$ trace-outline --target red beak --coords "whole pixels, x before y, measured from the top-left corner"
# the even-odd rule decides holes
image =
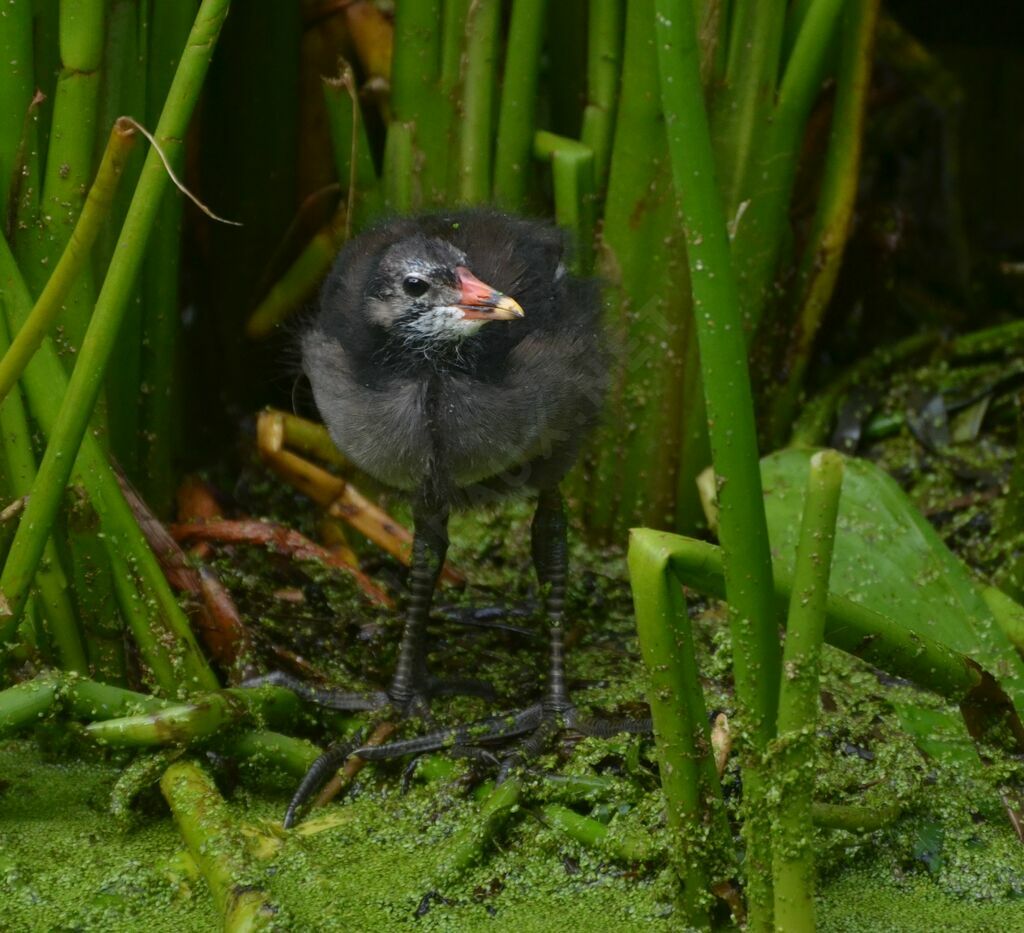
[[[524,317],[524,311],[517,302],[478,279],[465,266],[458,266],[455,270],[459,279],[460,293],[459,307],[463,310],[463,319],[488,321],[495,320],[512,320]]]

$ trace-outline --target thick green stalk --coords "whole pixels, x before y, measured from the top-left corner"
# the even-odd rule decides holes
[[[760,0],[737,0],[734,4],[723,86],[715,90],[712,122],[716,170],[726,216],[730,220],[735,216],[754,157],[768,127],[768,119],[774,104],[785,15],[785,4]]]
[[[47,677],[41,677],[21,683],[0,692],[0,736],[4,736],[38,722],[53,706],[57,696],[57,680]]]
[[[246,760],[248,764],[278,770],[298,780],[305,776],[316,759],[322,754],[323,750],[307,740],[296,738],[277,732],[265,730],[253,730],[241,732],[229,739],[224,747],[228,753]]]
[[[871,68],[873,43],[879,0],[852,0],[847,6],[842,32],[842,42],[830,141],[812,229],[797,277],[796,312],[787,348],[784,383],[776,390],[768,417],[768,436],[776,443],[782,443],[789,432],[809,358],[836,281],[849,234],[858,185],[860,157]]]
[[[659,97],[652,0],[630,0],[627,11],[622,83],[604,212],[601,272],[612,285],[614,319],[610,322],[614,346],[619,345],[604,425],[594,442],[595,460],[587,520],[592,530],[608,537],[624,533],[631,525],[674,526],[678,482],[681,489],[683,470],[695,475],[708,463],[693,335],[689,281],[677,200],[672,190]],[[691,516],[699,511],[692,481],[682,501],[692,504]]]
[[[541,130],[537,132],[534,142],[534,154],[537,158],[551,163],[552,167],[556,223],[569,233],[572,246],[571,261],[573,272],[585,275],[592,271],[595,227],[596,190],[593,152],[586,144]]]
[[[105,369],[130,298],[161,196],[170,182],[156,150],[150,150],[97,302],[97,305],[48,444],[12,553],[0,578],[0,588],[9,600],[13,619],[0,627],[0,641],[9,638],[21,610],[69,476],[102,385]],[[155,134],[158,143],[184,137],[220,28],[227,13],[228,0],[204,0],[180,63]]]
[[[828,598],[825,637],[830,644],[895,676],[906,678],[955,702],[960,702],[983,683],[981,673],[970,659],[937,642],[909,631],[897,622],[845,597],[830,594]],[[726,595],[722,549],[695,539],[678,537],[673,540],[672,567],[684,584],[707,596],[723,599]],[[775,566],[774,589],[775,615],[781,618],[791,598],[792,578],[785,570]]]
[[[92,175],[104,34],[104,0],[61,0],[59,26],[61,69],[57,82],[38,220],[29,232],[31,247],[22,266],[28,284],[34,295],[40,294],[75,226]],[[94,295],[91,271],[83,269],[66,300],[65,328],[71,346],[77,348],[86,327]]]
[[[829,582],[843,470],[842,455],[829,449],[812,455],[796,556],[783,659],[784,675],[780,685],[777,736],[773,743],[776,773],[775,792],[779,794],[773,831],[774,916],[777,929],[795,933],[814,933],[814,911],[815,863],[813,845],[812,799],[817,771],[817,732],[820,686],[820,655],[824,635]]]
[[[184,202],[176,192],[163,195],[147,248],[142,274],[141,407],[138,443],[140,466],[136,478],[146,502],[162,518],[170,512],[174,491],[173,451],[178,447],[180,398],[179,371],[181,228]],[[173,3],[153,3],[149,33],[148,68],[145,81],[147,126],[156,124],[196,12],[196,0],[177,0]],[[167,142],[164,152],[179,175],[183,160],[184,140]]]
[[[691,0],[656,0],[657,52],[673,176],[684,210],[694,309],[713,460],[719,493],[719,535],[725,556],[726,589],[733,645],[733,671],[742,735],[745,818],[744,825],[751,929],[769,929],[772,906],[770,837],[764,807],[763,754],[773,734],[780,668],[777,627],[772,604],[772,571],[757,449],[757,439],[740,304],[715,169],[700,73],[700,56]]]
[[[590,0],[588,27],[587,102],[583,114],[581,140],[594,152],[594,173],[597,190],[600,194],[605,190],[614,134],[616,108],[622,62],[625,6],[622,0]]]
[[[855,805],[823,803],[816,802],[811,805],[811,812],[814,825],[821,828],[867,833],[876,831],[889,825],[899,818],[901,811],[900,806],[894,805],[869,808]]]
[[[177,827],[206,880],[226,933],[275,929],[278,909],[255,883],[257,876],[248,864],[243,840],[232,819],[227,806],[210,777],[192,761],[177,761],[170,765],[160,782],[161,790],[171,809]]]
[[[522,779],[513,775],[497,787],[492,788],[480,807],[479,813],[471,815],[466,825],[445,842],[435,864],[431,881],[439,886],[456,879],[468,868],[479,861],[484,851],[518,808],[523,789]]]
[[[547,13],[547,0],[514,0],[505,52],[504,78],[502,85],[494,168],[494,201],[512,210],[523,211],[527,199],[533,144],[541,50]]]
[[[330,134],[338,182],[346,196],[344,233],[346,238],[381,211],[381,190],[358,97],[358,89],[355,76],[349,64],[344,62],[338,79],[323,78],[323,88]]]
[[[33,69],[33,37],[32,6],[30,2],[6,3],[0,23],[0,60],[3,64],[3,74],[0,83],[0,230],[7,233],[10,205],[8,200],[12,190],[27,115],[35,88]]]
[[[672,838],[670,856],[682,883],[680,901],[686,924],[705,928],[709,922],[709,884],[715,878],[704,831],[715,808],[724,817],[719,784],[712,757],[707,713],[697,670],[692,632],[681,588],[670,571],[671,548],[677,538],[644,528],[631,531],[628,559],[640,645],[648,676],[647,696],[651,711],[658,753],[659,771]],[[719,852],[716,861],[721,864],[723,855]],[[721,845],[721,837],[710,841]]]
[[[788,217],[787,208],[792,191],[804,129],[821,84],[833,35],[837,31],[844,0],[814,0],[781,81],[769,128],[757,148],[737,203],[748,202],[745,211],[728,219],[733,226],[733,253],[740,284],[740,296],[745,326],[751,334],[759,321],[770,294],[770,288],[786,234]]]
[[[29,360],[53,325],[73,284],[87,265],[91,248],[108,213],[128,156],[137,137],[131,123],[118,121],[112,129],[102,161],[81,213],[61,256],[33,308],[30,316],[21,327],[9,348],[0,358],[0,401],[15,383]]]
[[[412,201],[415,205],[440,203],[445,200],[450,160],[449,149],[454,110],[452,98],[438,92],[442,66],[443,21],[441,0],[420,0],[420,2],[398,4],[396,10],[391,86],[392,123],[410,124],[410,143],[417,155],[409,164],[415,171],[408,179]]]
[[[95,722],[85,728],[86,733],[97,742],[114,747],[138,747],[164,745],[187,745],[204,739],[243,720],[253,720],[261,727],[288,728],[299,716],[299,703],[295,694],[284,688],[266,686],[252,689],[230,688],[198,698],[193,703],[169,707],[154,712]]]
[[[499,36],[501,21],[501,0],[474,0],[469,11],[462,97],[463,107],[460,126],[457,200],[466,203],[486,203],[491,197],[494,106],[497,81],[496,69],[499,52]]]
[[[598,820],[582,815],[564,805],[549,803],[540,807],[539,814],[543,822],[589,848],[597,849],[603,854],[617,861],[632,862],[652,861],[659,855],[648,837],[635,832],[618,834]]]
[[[138,479],[139,432],[141,405],[124,405],[119,400],[140,398],[142,355],[142,305],[140,284],[137,279],[119,328],[113,355],[114,364],[108,368],[105,378],[105,389],[96,412],[96,423],[104,430],[100,439],[116,456],[119,464],[134,482]],[[101,134],[121,115],[131,116],[151,130],[153,126],[146,115],[146,63],[150,4],[137,0],[110,0],[100,107]],[[94,254],[95,281],[102,282],[117,248],[118,239],[145,161],[146,151],[140,146],[130,157],[124,173],[125,179],[115,198],[110,218],[101,232]]]
[[[407,213],[412,209],[414,201],[414,124],[394,121],[388,127],[384,156],[383,177],[385,206],[390,212]]]
[[[160,635],[154,642],[160,652],[165,652],[165,645],[173,647],[173,662],[180,672],[173,682],[161,683],[162,688],[172,694],[200,689],[216,689],[219,685],[197,645],[188,621],[181,609],[120,488],[117,478],[96,438],[86,433],[75,468],[77,480],[86,490],[100,518],[104,533],[102,539],[110,557],[127,561],[144,585],[144,598],[139,606],[148,614],[150,627]],[[68,378],[52,342],[47,337],[24,371],[22,381],[34,420],[49,436],[58,417]],[[30,313],[32,302],[6,241],[0,237],[0,287],[9,327],[13,330],[20,328]]]
[[[68,582],[63,561],[56,547],[53,536],[49,536],[44,546],[43,559],[35,579],[41,605],[45,613],[46,627],[61,666],[69,670],[86,671],[87,663],[78,623],[68,592]],[[28,496],[36,474],[36,461],[32,446],[32,436],[20,392],[16,389],[0,401],[0,431],[2,435],[2,453],[0,475],[8,492],[15,496]],[[0,319],[0,363],[8,356],[8,333],[6,321]],[[0,295],[0,307],[6,303]],[[17,519],[11,521],[17,527]]]

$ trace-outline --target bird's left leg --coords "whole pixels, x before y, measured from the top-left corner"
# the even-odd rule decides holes
[[[496,715],[469,725],[457,726],[417,738],[359,749],[360,757],[376,760],[419,754],[444,748],[462,750],[518,737],[521,741],[501,759],[499,779],[503,778],[514,768],[540,755],[562,731],[569,729],[589,735],[609,736],[621,733],[650,733],[652,724],[645,718],[591,718],[582,716],[571,701],[566,687],[564,638],[566,582],[568,565],[567,523],[561,493],[556,489],[541,491],[531,530],[531,548],[533,561],[542,593],[543,606],[549,629],[549,654],[545,693],[541,701],[518,711]]]

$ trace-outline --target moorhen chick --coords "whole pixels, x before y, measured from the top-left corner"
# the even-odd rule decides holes
[[[384,709],[402,716],[425,711],[431,697],[445,689],[427,673],[424,634],[434,590],[447,551],[449,510],[512,494],[536,494],[537,506],[532,525],[532,554],[550,634],[550,658],[544,698],[524,710],[495,716],[474,724],[371,748],[352,743],[332,747],[310,770],[292,801],[285,824],[292,823],[298,808],[350,753],[377,760],[447,747],[493,759],[480,745],[521,736],[518,746],[502,760],[502,777],[515,764],[537,754],[562,728],[601,734],[649,730],[649,723],[635,720],[582,720],[570,701],[565,686],[563,638],[567,559],[566,520],[559,485],[598,415],[605,391],[608,362],[601,335],[599,294],[595,284],[569,275],[563,262],[563,237],[555,227],[491,210],[479,209],[390,219],[351,241],[340,253],[322,289],[315,321],[302,338],[302,360],[318,408],[337,446],[359,468],[386,485],[412,495],[414,526],[409,598],[396,668],[387,692],[360,695],[302,689],[303,694],[335,709]]]

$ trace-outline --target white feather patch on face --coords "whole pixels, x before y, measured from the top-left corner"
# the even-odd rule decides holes
[[[468,320],[464,318],[462,309],[452,306],[436,306],[430,310],[420,314],[404,323],[406,329],[423,337],[439,340],[458,340],[470,336],[478,331],[485,321],[477,319]]]

